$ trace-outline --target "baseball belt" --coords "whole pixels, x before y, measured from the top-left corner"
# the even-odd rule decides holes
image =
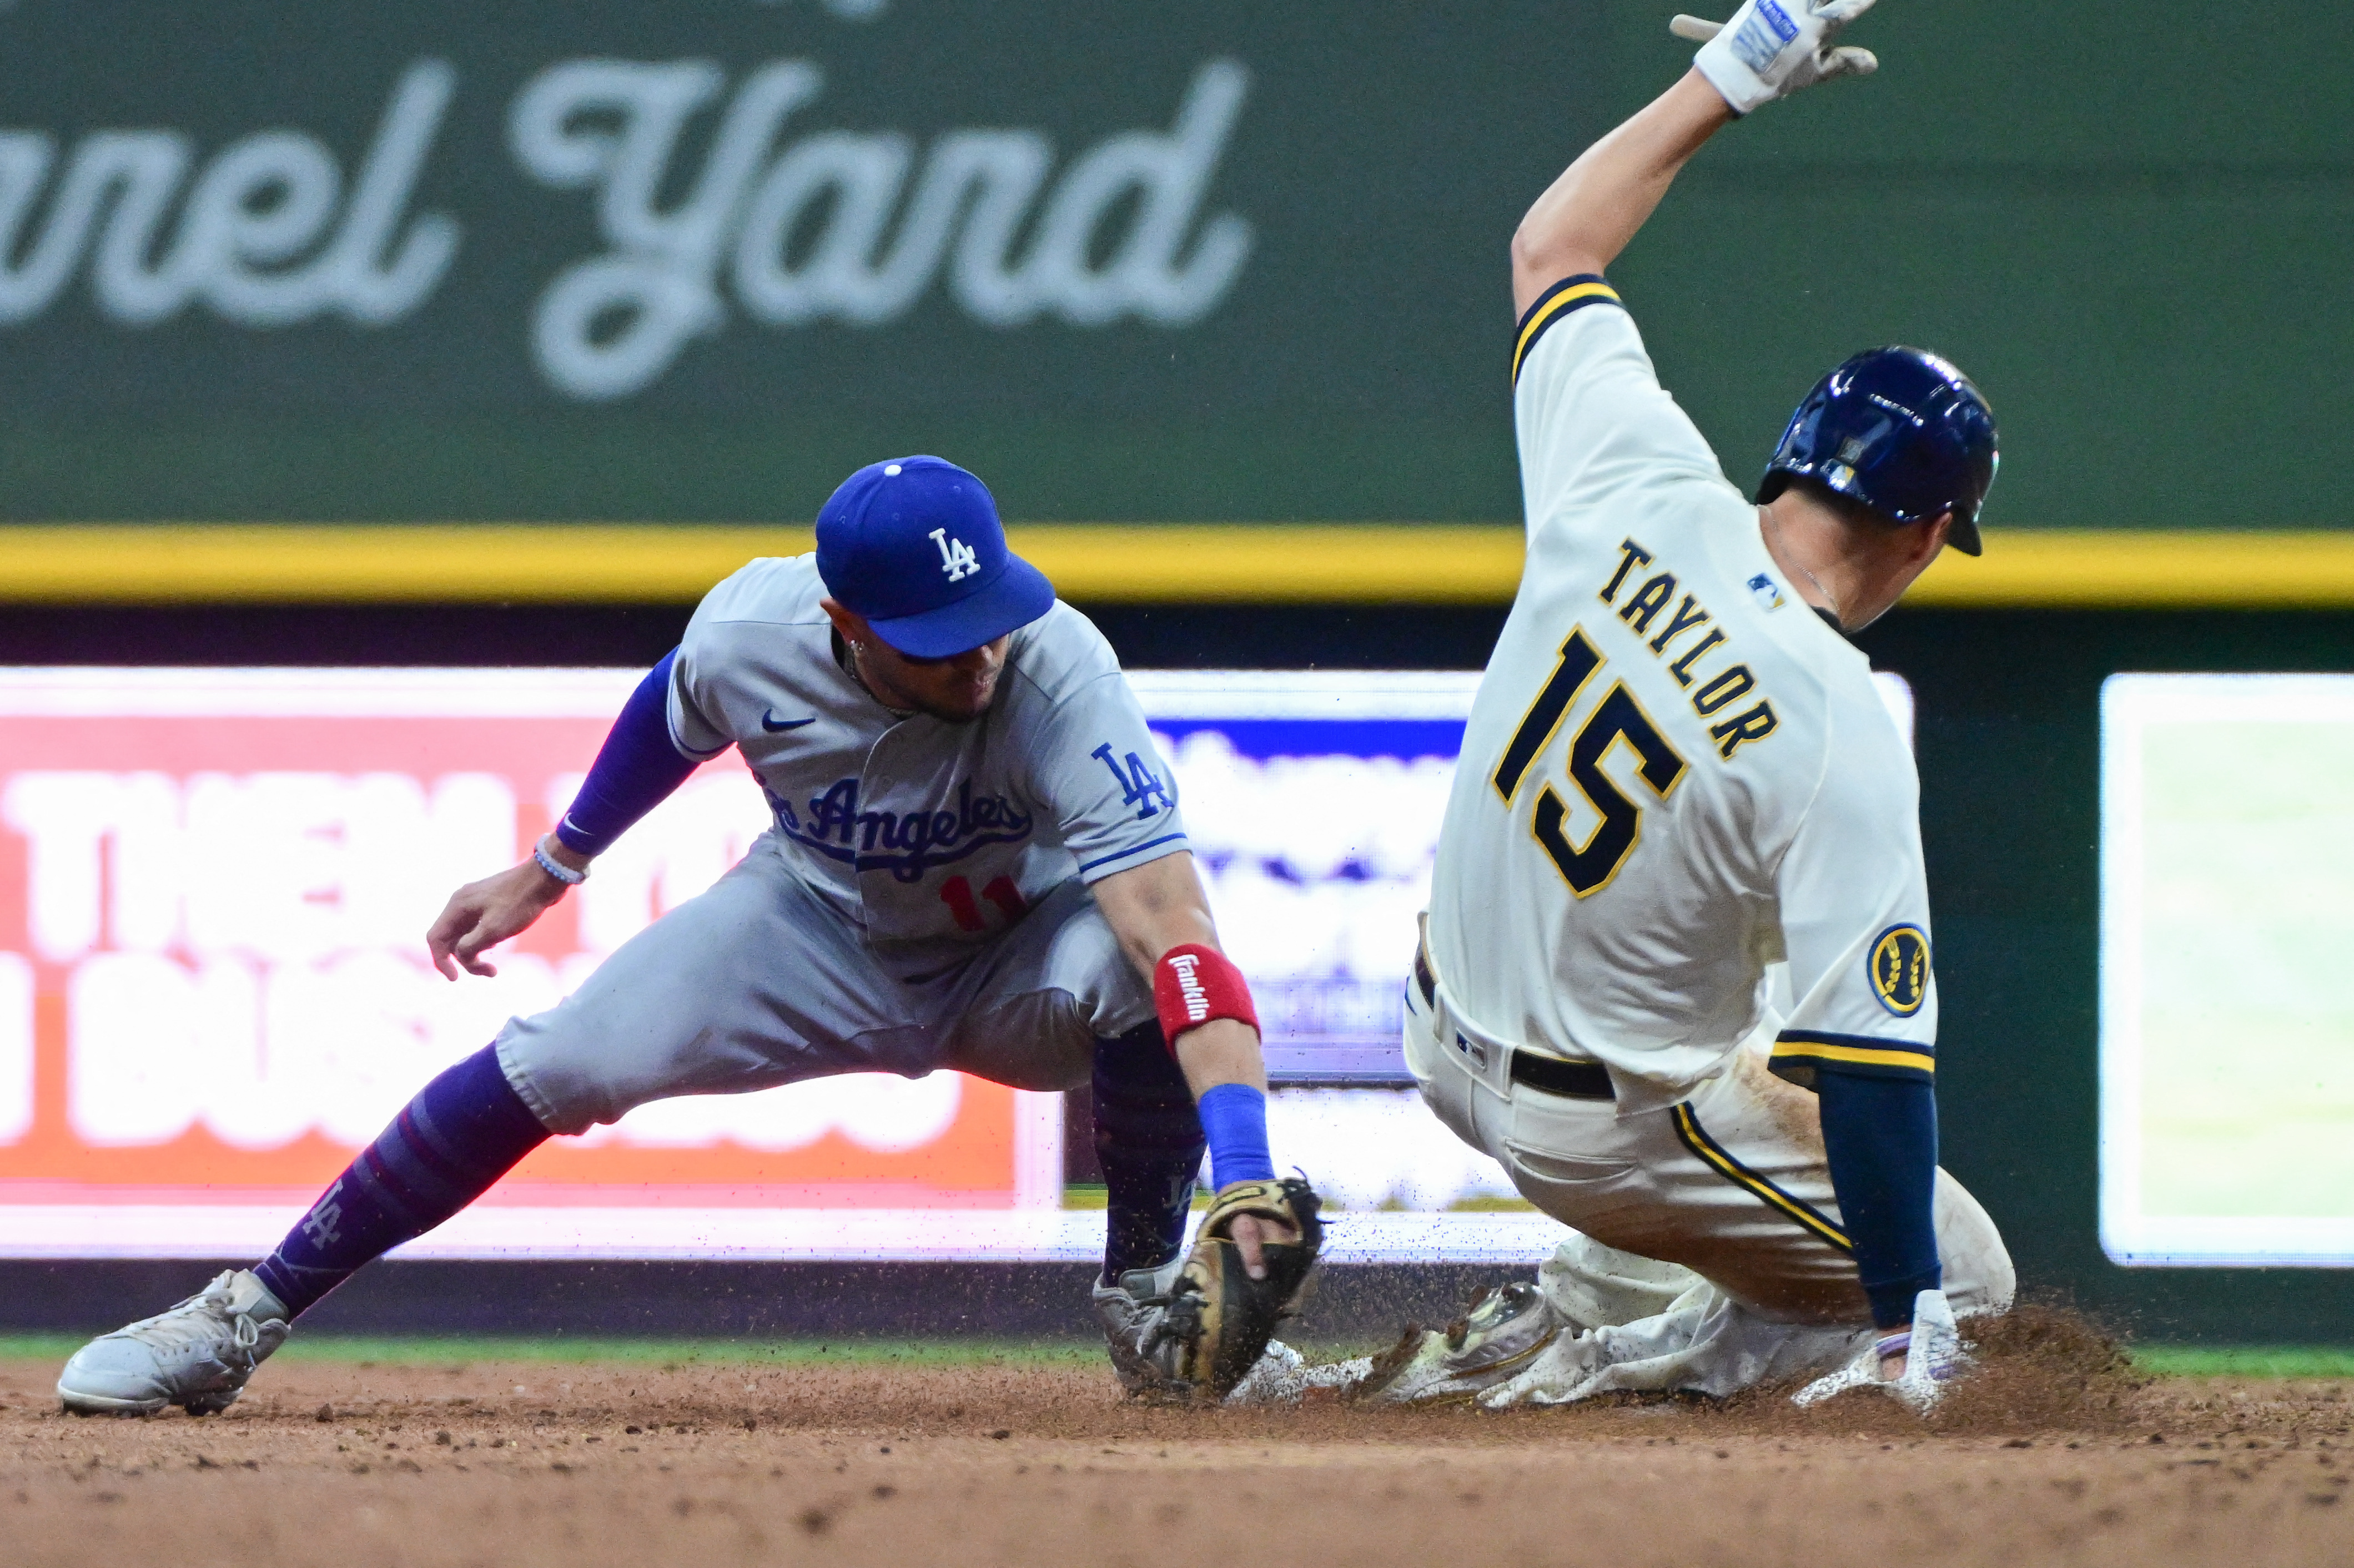
[[[1511,1082],[1548,1094],[1585,1100],[1615,1100],[1615,1092],[1606,1068],[1600,1062],[1569,1060],[1504,1044],[1509,1058],[1508,1075]],[[1440,1012],[1437,978],[1427,953],[1426,933],[1417,944],[1413,969],[1415,982],[1426,1006],[1436,1017]],[[1445,1015],[1452,1021],[1454,1010],[1447,1008]],[[1461,1033],[1450,1025],[1450,1033]]]

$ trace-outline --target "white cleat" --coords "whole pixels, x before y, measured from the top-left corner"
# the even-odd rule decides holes
[[[283,1343],[291,1330],[285,1309],[249,1270],[223,1273],[204,1290],[164,1312],[94,1340],[69,1360],[57,1386],[65,1411],[77,1414],[148,1415],[176,1404],[194,1415],[214,1414],[235,1404],[256,1367]]]
[[[1917,1414],[1925,1415],[1940,1402],[1949,1385],[1966,1372],[1971,1360],[1959,1334],[1948,1300],[1941,1290],[1926,1290],[1916,1297],[1909,1346],[1903,1373],[1892,1380],[1881,1377],[1877,1350],[1869,1344],[1848,1365],[1807,1385],[1791,1397],[1801,1408],[1812,1406],[1855,1388],[1873,1387],[1903,1404]]]
[[[1351,1398],[1367,1404],[1464,1403],[1511,1380],[1559,1339],[1566,1326],[1533,1283],[1516,1282],[1489,1291],[1443,1333],[1410,1326],[1398,1344],[1372,1361],[1363,1379],[1350,1390]]]

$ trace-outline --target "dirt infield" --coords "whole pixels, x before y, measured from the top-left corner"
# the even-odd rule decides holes
[[[1331,1405],[1249,1412],[1158,1410],[1121,1403],[1104,1372],[1069,1357],[987,1361],[364,1364],[284,1361],[265,1369],[245,1403],[218,1419],[78,1420],[60,1414],[49,1392],[54,1362],[0,1361],[0,1559],[18,1568],[100,1563],[375,1564],[914,1563],[1155,1565],[1195,1562],[1295,1565],[1479,1563],[1774,1565],[2342,1563],[2354,1560],[2354,1427],[2344,1383],[2140,1380],[2076,1339],[2029,1324],[1999,1347],[1977,1394],[1926,1428],[1876,1395],[1853,1396],[1810,1415],[1766,1396],[1719,1408],[1671,1403],[1492,1414],[1462,1410],[1373,1411]]]

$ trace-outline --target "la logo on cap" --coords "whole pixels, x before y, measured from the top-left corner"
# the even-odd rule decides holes
[[[949,538],[945,527],[932,530],[930,536],[938,548],[942,558],[942,568],[949,582],[954,583],[978,572],[980,568],[977,554],[960,541]]]

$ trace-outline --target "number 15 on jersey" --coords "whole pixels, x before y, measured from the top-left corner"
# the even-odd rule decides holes
[[[1661,801],[1668,798],[1687,772],[1686,761],[1666,740],[1624,683],[1615,683],[1574,734],[1569,751],[1567,779],[1600,819],[1582,845],[1572,842],[1565,825],[1569,808],[1550,781],[1541,786],[1532,812],[1531,832],[1579,899],[1606,888],[1631,856],[1639,841],[1643,807],[1625,793],[1603,772],[1602,764],[1613,747],[1624,741],[1638,760],[1637,778]],[[1511,738],[1490,782],[1506,807],[1511,807],[1535,760],[1565,722],[1579,697],[1600,671],[1605,661],[1581,630],[1574,630],[1562,648],[1559,662]]]

